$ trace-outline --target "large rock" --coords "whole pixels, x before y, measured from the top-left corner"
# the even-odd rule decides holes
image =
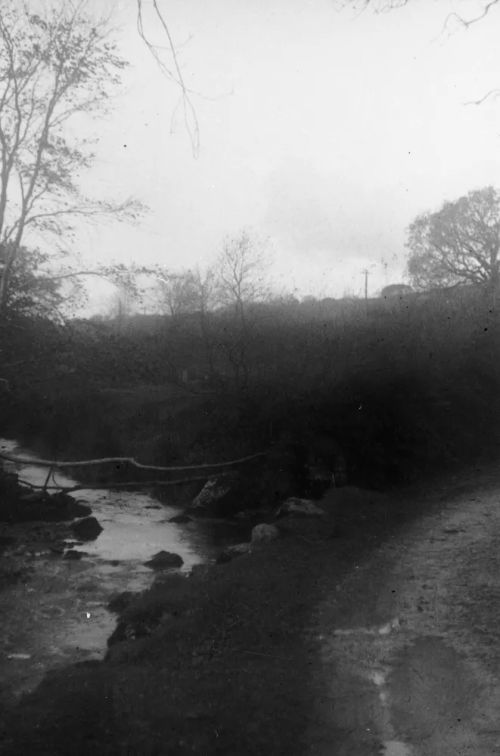
[[[97,519],[94,517],[85,517],[85,518],[75,521],[71,527],[76,536],[81,540],[95,540],[103,530]]]
[[[196,508],[203,508],[210,509],[228,494],[231,489],[231,485],[226,481],[217,478],[213,478],[208,480],[196,497],[193,499],[191,507]]]
[[[282,503],[277,512],[277,517],[290,516],[313,517],[320,517],[325,515],[325,511],[310,500],[293,497]]]
[[[276,526],[271,524],[261,523],[254,527],[251,532],[251,543],[263,543],[277,540],[280,536],[280,531]]]
[[[167,552],[162,550],[153,556],[149,561],[144,564],[152,569],[162,569],[177,568],[182,566],[183,560],[181,556],[171,552]]]
[[[217,564],[222,564],[231,561],[236,558],[251,552],[251,543],[241,543],[239,544],[233,545],[226,548],[219,556],[216,560]]]

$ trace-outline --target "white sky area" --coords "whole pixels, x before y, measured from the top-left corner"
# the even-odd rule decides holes
[[[484,4],[467,0],[410,0],[406,7],[386,13],[344,11],[332,0],[157,0],[176,42],[186,83],[200,94],[192,96],[199,120],[201,148],[195,160],[178,106],[179,91],[164,77],[137,34],[135,0],[108,1],[114,9],[120,50],[130,62],[111,115],[90,124],[100,138],[96,163],[85,179],[85,188],[96,195],[117,199],[134,195],[150,208],[137,226],[116,223],[87,227],[79,232],[76,247],[86,261],[160,263],[174,270],[206,264],[215,258],[223,238],[246,227],[267,238],[274,262],[270,271],[277,288],[301,295],[329,296],[360,295],[364,288],[363,268],[370,269],[369,290],[372,295],[383,285],[403,280],[406,229],[415,217],[473,189],[500,182],[500,99],[490,98],[482,106],[464,105],[500,85],[500,7],[493,7],[486,19],[466,30],[451,24],[452,33],[442,31],[446,16],[453,8],[469,18]],[[150,37],[166,45],[148,2],[144,2]],[[93,301],[97,306],[104,295],[98,284]]]

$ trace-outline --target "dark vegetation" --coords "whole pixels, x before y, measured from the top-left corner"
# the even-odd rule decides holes
[[[1,327],[2,374],[10,386],[2,394],[2,433],[22,438],[49,456],[61,459],[122,455],[161,465],[220,461],[267,449],[292,456],[299,470],[301,456],[312,449],[321,457],[321,443],[344,454],[348,481],[378,487],[399,484],[446,465],[473,459],[493,446],[497,438],[498,387],[500,355],[498,314],[488,289],[472,285],[378,300],[273,301],[246,306],[244,321],[232,308],[173,316],[138,315],[113,319],[74,320],[59,326],[45,319],[16,318]]]

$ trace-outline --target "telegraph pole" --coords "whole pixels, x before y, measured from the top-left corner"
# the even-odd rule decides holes
[[[364,269],[363,268],[362,273],[363,274],[365,279],[364,288],[364,296],[366,302],[368,298],[368,281],[369,271],[368,269]]]

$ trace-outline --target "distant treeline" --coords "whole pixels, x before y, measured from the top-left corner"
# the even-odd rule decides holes
[[[122,316],[111,319],[72,320],[61,326],[44,319],[17,319],[1,327],[2,377],[8,381],[10,393],[4,388],[3,412],[5,432],[16,432],[46,445],[62,456],[76,453],[137,454],[141,459],[200,461],[221,454],[287,442],[297,443],[318,433],[335,439],[343,450],[351,479],[381,485],[406,480],[445,463],[472,458],[492,448],[497,438],[498,389],[500,374],[500,322],[490,290],[470,285],[430,293],[375,300],[332,300],[299,302],[287,298],[187,314]]]

